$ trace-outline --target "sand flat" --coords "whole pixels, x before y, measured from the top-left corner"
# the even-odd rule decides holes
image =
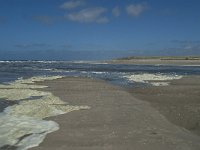
[[[183,60],[173,59],[175,60],[171,59],[172,60],[164,59],[132,59],[128,60],[124,59],[117,59],[119,60],[115,60],[107,61],[107,63],[114,64],[124,64],[141,65],[170,65],[175,66],[173,65],[188,66],[200,66],[200,61],[199,59],[195,60]]]
[[[178,80],[173,80],[168,86],[158,87],[137,88],[129,90],[132,95],[137,98],[148,102],[171,122],[177,125],[185,128],[198,135],[200,135],[200,76],[188,76]]]
[[[107,82],[85,78],[64,78],[51,81],[45,81],[41,84],[49,86],[46,90],[50,91],[56,96],[60,97],[62,100],[67,102],[71,105],[86,105],[91,107],[91,109],[74,112],[67,114],[49,118],[48,119],[57,122],[60,126],[60,130],[49,134],[47,136],[43,142],[39,147],[32,148],[32,150],[103,150],[101,149],[110,150],[155,150],[199,150],[200,146],[200,137],[183,128],[170,123],[169,121],[147,102],[138,99],[128,92],[121,88],[105,83]]]

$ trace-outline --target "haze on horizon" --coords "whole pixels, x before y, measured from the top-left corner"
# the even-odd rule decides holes
[[[195,56],[200,55],[200,1],[198,0],[135,0],[0,0],[0,60],[97,60],[136,55],[137,56],[180,56],[191,55]]]

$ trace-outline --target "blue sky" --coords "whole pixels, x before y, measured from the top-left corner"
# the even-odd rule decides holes
[[[171,55],[200,55],[200,0],[148,0],[144,1],[138,0],[0,0],[0,60],[11,59],[34,59],[38,60],[43,59],[67,60],[108,59],[116,57],[122,57],[132,55],[142,56]]]

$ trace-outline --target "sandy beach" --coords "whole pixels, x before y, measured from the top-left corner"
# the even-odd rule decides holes
[[[60,125],[60,129],[58,131],[48,134],[42,143],[37,147],[31,149],[34,150],[103,150],[133,150],[131,149],[142,150],[199,150],[200,146],[200,138],[195,130],[199,130],[193,123],[193,119],[195,124],[198,122],[198,109],[199,103],[197,99],[199,95],[198,91],[199,87],[198,78],[186,78],[182,80],[173,81],[171,86],[165,87],[155,87],[143,89],[125,89],[111,85],[103,81],[85,78],[71,78],[69,77],[50,81],[45,81],[37,84],[47,85],[49,87],[43,90],[49,91],[71,105],[86,105],[90,107],[90,109],[76,111],[54,117],[47,118],[47,120],[52,120],[56,122]],[[180,116],[184,116],[182,121],[176,121],[182,117],[176,118],[181,112]],[[191,126],[194,130],[191,133]],[[173,90],[178,89],[178,91]],[[168,99],[170,100],[168,104]]]
[[[0,0],[0,115],[0,150],[200,150],[200,17],[200,0],[94,0]]]
[[[156,109],[168,119],[168,120],[177,125],[185,128],[198,135],[200,135],[200,100],[199,102],[200,94],[200,77],[198,76],[190,76],[177,80],[172,80],[170,85],[168,86],[141,88],[130,89],[129,91],[133,94],[133,96],[141,100],[147,101]]]
[[[114,60],[108,61],[108,63],[115,64],[126,64],[141,65],[173,65],[171,66],[178,65],[182,66],[187,65],[185,66],[190,65],[192,66],[193,64],[195,67],[195,65],[199,66],[200,65],[200,61],[199,59],[195,60],[175,60],[159,59],[136,59],[126,60],[121,59],[120,61],[120,59],[116,60],[118,59]]]

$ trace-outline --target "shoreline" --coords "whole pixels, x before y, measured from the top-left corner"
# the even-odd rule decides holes
[[[115,60],[105,61],[106,62],[109,64],[123,64],[140,65],[163,65],[180,66],[200,66],[200,59],[196,60],[172,60],[174,59],[170,60],[166,59],[167,60],[163,59],[133,59],[127,60],[123,59],[119,60],[121,59],[116,60],[118,59]]]
[[[46,77],[39,76],[37,77],[33,77],[26,79],[21,78],[7,84],[0,84],[0,94],[1,98],[6,100],[8,102],[2,101],[4,105],[5,103],[5,107],[1,108],[3,111],[0,115],[0,149],[4,150],[7,149],[14,149],[25,150],[38,145],[43,141],[47,134],[55,131],[59,129],[59,125],[57,123],[50,120],[48,121],[43,119],[52,116],[56,116],[62,114],[68,113],[72,111],[77,111],[83,109],[90,109],[86,106],[75,106],[69,105],[47,91],[40,90],[48,86],[37,85],[34,83],[62,78],[62,76],[52,76]]]
[[[89,61],[85,60],[69,61],[61,61],[49,60],[43,61],[37,60],[39,61],[31,60],[21,60],[23,61],[11,60],[10,61],[8,60],[0,61],[0,63],[14,63],[27,62],[44,63],[49,63],[63,62],[75,64],[117,64],[142,65],[161,65],[166,66],[164,65],[177,66],[200,66],[200,58],[198,59],[187,59],[189,60],[183,59],[167,59],[151,58],[141,59],[143,58],[138,58],[136,59],[117,59],[107,60]]]
[[[86,105],[92,108],[85,110],[81,110],[58,116],[47,118],[47,120],[52,120],[56,122],[60,125],[60,130],[49,134],[47,136],[41,144],[37,147],[31,148],[33,150],[55,150],[53,149],[62,150],[76,150],[81,149],[86,150],[113,149],[117,150],[120,149],[130,149],[134,148],[140,150],[146,149],[159,150],[159,149],[166,150],[170,149],[175,150],[179,149],[183,150],[194,149],[199,149],[200,145],[199,143],[200,137],[193,134],[187,130],[168,121],[159,111],[152,107],[150,103],[139,99],[135,98],[134,94],[128,92],[123,88],[111,85],[104,81],[86,78],[79,78],[67,77],[50,81],[46,81],[38,83],[49,87],[41,90],[49,91],[62,100],[72,105]]]

